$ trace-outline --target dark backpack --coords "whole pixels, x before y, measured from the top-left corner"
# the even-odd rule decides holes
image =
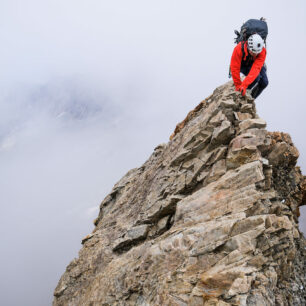
[[[235,43],[237,44],[242,41],[247,41],[248,39],[251,35],[256,33],[260,35],[263,39],[266,44],[266,40],[268,33],[268,27],[266,22],[264,18],[262,17],[261,16],[260,20],[256,19],[251,19],[245,22],[242,26],[240,32],[236,30],[234,31],[237,36],[235,39]]]

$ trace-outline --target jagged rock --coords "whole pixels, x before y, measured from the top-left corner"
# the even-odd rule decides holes
[[[306,204],[306,179],[295,165],[298,157],[298,152],[287,133],[268,133],[265,129],[266,123],[257,116],[254,102],[250,96],[243,97],[234,90],[233,82],[229,82],[216,89],[212,95],[200,103],[176,128],[169,143],[157,146],[151,156],[140,168],[129,171],[114,187],[110,194],[102,201],[93,232],[83,239],[79,257],[70,263],[55,289],[53,305],[172,305],[212,306],[239,305],[305,305],[305,263],[306,247],[305,240],[298,228],[299,206]]]
[[[83,244],[94,236],[93,234],[89,234],[85,236],[82,240],[82,244]]]
[[[285,142],[279,142],[274,145],[272,150],[268,156],[268,158],[271,164],[275,166],[282,164],[283,164],[287,161],[292,164],[295,164],[299,156],[299,154],[298,150],[294,147]]]
[[[124,237],[119,239],[115,241],[113,249],[113,251],[117,252],[121,252],[126,250],[130,248],[136,244],[140,241],[145,239],[149,231],[149,226],[147,225],[139,225],[141,226],[136,226],[128,230]]]
[[[225,159],[220,159],[222,160],[219,160],[215,163],[214,163],[208,176],[207,183],[208,183],[212,182],[216,180],[224,174],[226,173],[226,163]]]
[[[266,122],[262,119],[246,119],[239,123],[239,126],[240,132],[248,129],[255,128],[265,128],[266,126]]]
[[[252,114],[249,113],[235,112],[234,111],[235,119],[239,121],[243,121],[248,119],[252,119],[253,115],[252,117]]]
[[[212,118],[209,122],[212,126],[216,127],[220,125],[221,123],[227,119],[223,112],[220,110],[217,115]]]
[[[269,141],[265,137],[265,133],[259,133],[260,129],[251,129],[250,132],[245,133],[238,136],[234,138],[231,142],[229,147],[229,151],[227,157],[227,164],[228,168],[235,168],[243,164],[251,162],[257,160],[262,160],[261,151],[268,147]]]
[[[156,203],[149,209],[145,212],[146,218],[143,217],[140,219],[144,221],[142,222],[151,223],[160,220],[162,217],[173,214],[175,211],[177,203],[184,197],[179,195],[175,195],[170,197],[168,198],[170,199],[160,201],[160,203]]]
[[[224,120],[223,122],[222,120],[221,126],[215,128],[213,132],[212,137],[211,143],[215,145],[217,144],[224,143],[228,143],[233,133],[233,131],[231,128],[231,124],[228,120]]]
[[[220,106],[220,107],[225,108],[237,109],[238,107],[238,106],[234,101],[229,99],[230,100],[221,101]]]
[[[241,112],[244,113],[249,113],[253,115],[254,113],[253,105],[251,104],[245,104],[241,106]]]

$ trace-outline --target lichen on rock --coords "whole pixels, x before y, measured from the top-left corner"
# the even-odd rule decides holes
[[[299,207],[306,202],[306,179],[296,165],[299,154],[288,134],[276,132],[272,133],[266,131],[266,122],[257,116],[254,100],[250,96],[243,97],[234,90],[233,82],[229,82],[216,89],[212,95],[203,101],[177,126],[168,143],[157,146],[151,156],[140,168],[132,169],[116,184],[110,194],[102,201],[93,232],[83,239],[79,257],[70,263],[55,289],[53,306],[66,305],[207,305],[305,305],[305,264],[306,242],[298,227]]]

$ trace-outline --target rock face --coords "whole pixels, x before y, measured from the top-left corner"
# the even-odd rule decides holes
[[[305,204],[306,194],[306,179],[295,165],[299,154],[287,133],[270,133],[265,130],[266,122],[257,116],[253,99],[247,96],[243,98],[234,90],[233,83],[229,82],[215,90],[213,94],[198,105],[176,129],[169,143],[157,146],[151,156],[140,168],[131,170],[116,184],[111,192],[102,202],[93,232],[82,240],[83,246],[78,257],[69,264],[54,292],[54,305],[181,305],[306,305],[305,288],[305,264],[306,242],[298,228],[299,206]]]

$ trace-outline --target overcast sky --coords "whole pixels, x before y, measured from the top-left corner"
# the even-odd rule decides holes
[[[0,0],[0,190],[2,206],[0,220],[1,246],[0,258],[1,268],[0,288],[1,306],[34,306],[51,305],[53,291],[67,264],[74,258],[81,247],[81,239],[93,230],[92,220],[98,215],[98,206],[114,185],[129,169],[141,166],[159,143],[166,142],[177,124],[202,100],[211,94],[214,89],[227,81],[229,63],[234,43],[234,29],[239,29],[242,23],[250,18],[267,17],[269,27],[267,64],[270,85],[256,101],[259,116],[268,122],[268,130],[289,132],[300,153],[298,164],[306,174],[305,103],[306,1],[270,1],[138,0],[123,1],[86,0]],[[306,212],[303,208],[301,218],[305,218]]]

